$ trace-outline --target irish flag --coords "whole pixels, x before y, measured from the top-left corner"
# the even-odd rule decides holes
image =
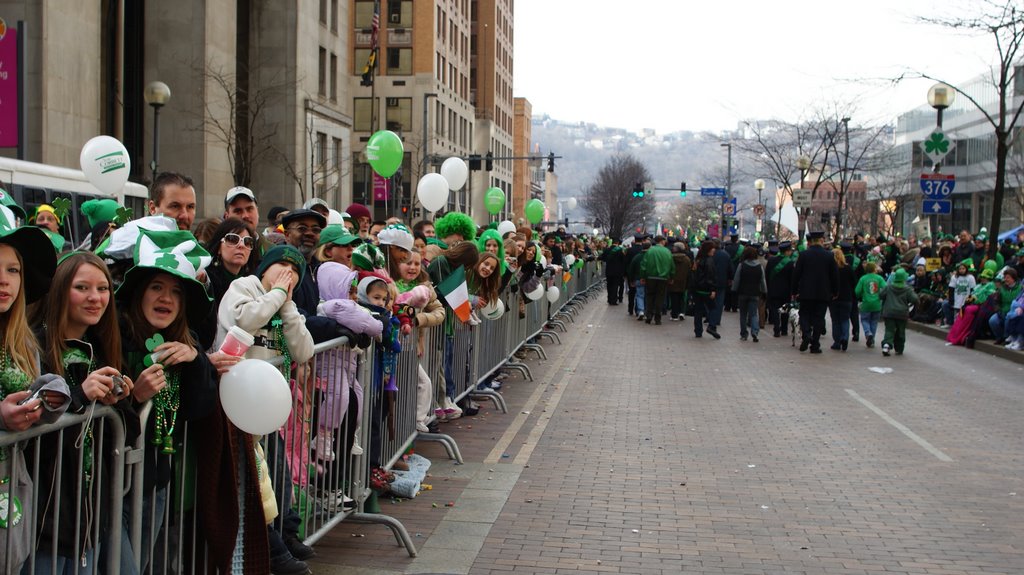
[[[471,308],[466,280],[464,267],[460,266],[437,286],[437,290],[441,293],[458,318],[464,323],[468,321],[471,313]]]

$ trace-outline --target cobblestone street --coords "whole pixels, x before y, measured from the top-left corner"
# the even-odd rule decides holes
[[[911,331],[905,356],[886,358],[856,342],[847,353],[802,354],[767,330],[759,343],[739,341],[737,314],[725,314],[721,340],[693,338],[691,319],[651,327],[626,316],[625,306],[609,307],[599,298],[587,305],[559,344],[545,344],[549,360],[530,359],[536,383],[512,377],[503,390],[510,412],[502,415],[486,404],[478,415],[441,426],[457,440],[467,464],[455,465],[438,445],[420,442],[416,451],[432,460],[430,490],[403,502],[382,501],[382,511],[402,521],[414,538],[419,556],[411,559],[383,526],[342,524],[317,545],[314,573],[420,573],[837,574],[1019,574],[1024,567],[1024,366],[972,350],[944,347],[942,340]],[[871,367],[892,367],[892,373],[875,373]]]

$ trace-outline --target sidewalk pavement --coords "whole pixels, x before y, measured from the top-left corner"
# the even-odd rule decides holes
[[[993,340],[979,340],[975,342],[974,350],[992,355],[1024,365],[1024,351],[1020,351],[1008,350],[1003,346],[995,344]],[[949,329],[944,329],[934,325],[913,321],[909,321],[907,326],[909,330],[935,337],[945,341]]]

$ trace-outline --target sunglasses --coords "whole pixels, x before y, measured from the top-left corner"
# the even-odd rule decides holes
[[[255,242],[254,238],[249,236],[243,237],[235,233],[227,233],[220,241],[231,246],[237,246],[240,242],[243,247],[250,249],[254,248]]]

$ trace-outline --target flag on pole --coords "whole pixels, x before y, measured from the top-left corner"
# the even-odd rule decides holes
[[[375,0],[371,24],[371,46],[370,53],[364,66],[362,73],[362,78],[360,84],[363,86],[372,86],[378,48],[378,41],[380,22],[380,4],[379,0]]]
[[[466,280],[464,267],[460,266],[450,275],[437,286],[437,290],[441,293],[445,300],[453,310],[458,318],[464,323],[470,319],[471,308]]]

